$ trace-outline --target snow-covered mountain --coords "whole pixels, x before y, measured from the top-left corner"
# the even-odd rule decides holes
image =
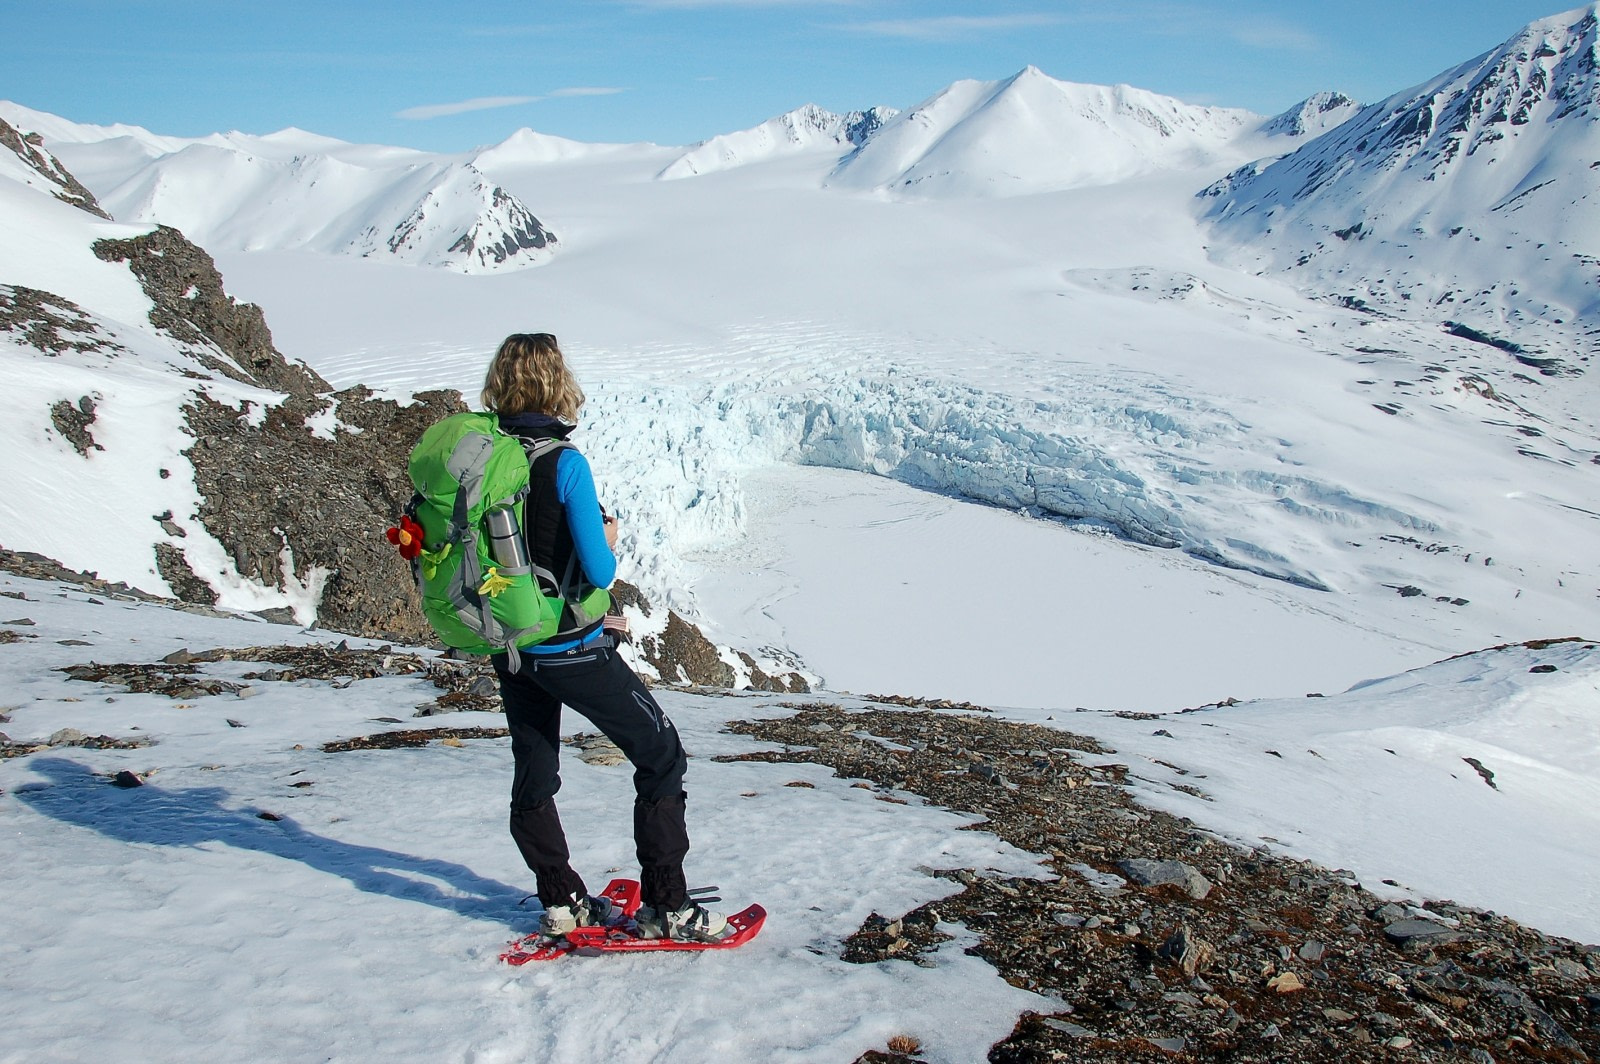
[[[204,265],[178,263],[184,249],[174,245],[147,251],[152,225],[111,222],[85,205],[63,202],[51,182],[26,180],[29,167],[14,151],[0,151],[0,391],[6,403],[0,440],[9,458],[0,468],[0,531],[8,548],[49,552],[59,561],[163,594],[199,573],[241,608],[291,608],[310,621],[319,589],[302,583],[287,560],[288,585],[274,589],[242,578],[234,559],[200,521],[202,502],[185,449],[194,443],[185,426],[185,407],[205,396],[226,406],[262,413],[290,391],[310,392],[321,380],[278,359],[275,373],[261,373],[251,361],[259,351],[258,337],[227,350],[193,326],[202,314],[237,316],[227,327],[241,340],[251,316],[210,284]],[[190,277],[169,300],[141,264],[155,258]],[[30,145],[45,170],[62,173],[53,157]],[[276,360],[266,336],[267,363]]]
[[[1030,66],[1012,77],[997,82],[960,81],[892,120],[841,163],[827,181],[833,187],[922,197],[1005,196],[1112,183],[1151,172],[1196,167],[1218,158],[1229,143],[1261,122],[1259,117],[1245,110],[1197,106],[1128,86],[1095,86],[1059,81]]]
[[[1267,135],[1293,137],[1315,137],[1336,128],[1356,115],[1361,109],[1360,103],[1339,92],[1325,91],[1316,94],[1264,123],[1260,130]]]
[[[667,180],[683,178],[730,169],[780,156],[816,150],[843,152],[862,145],[899,112],[893,108],[877,107],[840,115],[809,104],[749,129],[714,137],[695,145],[663,168],[659,177]]]
[[[233,132],[190,140],[163,137],[127,126],[79,126],[8,103],[0,103],[0,117],[42,134],[74,172],[101,189],[104,208],[120,220],[169,224],[214,250],[301,250],[354,255],[475,273],[524,268],[549,260],[558,240],[520,200],[487,178],[470,157],[442,156],[399,149],[349,144],[296,129],[258,137]]]
[[[498,144],[478,151],[471,156],[471,165],[486,173],[494,172],[501,168],[569,163],[616,156],[649,145],[609,144],[583,142],[543,133],[524,127],[511,134]]]
[[[1591,320],[1600,306],[1600,198],[1595,197],[1595,161],[1600,158],[1600,78],[1597,74],[1598,4],[1532,23],[1498,48],[1365,109],[1357,116],[1284,157],[1248,165],[1204,191],[1225,259],[1284,272],[1299,285],[1414,314],[1423,309],[1530,358],[1570,362],[1567,337],[1581,332],[1591,351],[1600,337]]]

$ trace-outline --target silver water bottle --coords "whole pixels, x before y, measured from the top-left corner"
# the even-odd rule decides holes
[[[530,566],[530,557],[514,509],[507,505],[489,510],[484,519],[490,538],[490,554],[500,568],[507,572],[526,571]]]

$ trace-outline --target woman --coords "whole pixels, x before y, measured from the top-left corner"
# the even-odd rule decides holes
[[[643,937],[714,939],[726,932],[726,919],[690,899],[682,866],[689,844],[685,823],[685,754],[674,725],[619,654],[601,619],[576,620],[568,610],[555,637],[520,651],[520,668],[511,672],[505,653],[491,656],[500,684],[515,763],[509,830],[537,881],[537,895],[544,908],[541,931],[556,937],[579,926],[607,922],[611,902],[593,897],[569,862],[570,854],[553,797],[559,789],[560,714],[563,703],[581,713],[621,749],[635,768],[634,834],[641,871],[641,906],[635,920]],[[608,587],[615,575],[617,523],[600,508],[590,467],[582,454],[571,446],[544,449],[532,459],[524,526],[533,563],[555,574],[573,572],[585,586],[564,589],[572,602],[590,587]],[[530,440],[565,440],[575,427],[585,396],[569,370],[553,335],[515,334],[503,341],[489,368],[482,394],[484,407],[498,414],[502,429]]]

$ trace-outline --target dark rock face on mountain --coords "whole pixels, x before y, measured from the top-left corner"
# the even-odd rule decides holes
[[[1491,54],[1456,68],[1425,85],[1364,109],[1327,143],[1289,157],[1272,170],[1275,188],[1284,189],[1283,177],[1295,174],[1294,198],[1302,202],[1338,188],[1349,180],[1353,168],[1369,174],[1406,168],[1424,181],[1445,178],[1482,152],[1484,164],[1504,155],[1486,150],[1502,141],[1509,149],[1537,119],[1546,133],[1569,118],[1594,122],[1600,103],[1596,50],[1597,14],[1592,8],[1570,26],[1553,19],[1534,24]],[[1255,182],[1246,174],[1231,187],[1238,189]]]
[[[91,192],[85,187],[52,155],[43,149],[43,138],[37,133],[22,133],[3,120],[0,120],[0,148],[9,149],[47,181],[58,188],[53,192],[57,199],[109,221],[110,217],[100,206]]]
[[[15,334],[26,344],[48,355],[58,355],[66,351],[82,352],[115,350],[116,346],[105,339],[82,309],[70,301],[54,294],[20,285],[0,285],[0,331]]]
[[[488,207],[478,218],[471,229],[450,246],[449,251],[470,259],[475,257],[481,266],[500,265],[519,257],[528,258],[528,253],[545,250],[557,243],[557,239],[521,201],[496,185],[488,190]]]
[[[126,262],[154,304],[149,320],[182,344],[199,347],[212,343],[233,361],[207,359],[214,369],[234,379],[302,397],[330,390],[329,384],[303,363],[291,363],[275,349],[263,312],[257,305],[238,303],[223,290],[223,281],[211,256],[174,228],[159,226],[149,234],[125,240],[99,240],[94,246],[95,255],[108,262]]]
[[[864,111],[854,111],[844,117],[844,138],[850,144],[856,147],[862,146],[887,122],[900,112],[896,109],[879,106],[875,106]]]

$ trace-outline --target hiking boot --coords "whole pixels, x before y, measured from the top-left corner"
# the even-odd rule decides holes
[[[660,910],[647,906],[641,907],[634,916],[639,936],[646,939],[670,939],[714,942],[728,934],[728,922],[724,915],[706,909],[692,900],[686,907],[676,910]]]
[[[540,933],[548,937],[556,938],[565,936],[580,926],[604,926],[613,923],[620,914],[614,913],[614,906],[609,898],[590,896],[569,905],[554,905],[545,909],[540,922]]]

